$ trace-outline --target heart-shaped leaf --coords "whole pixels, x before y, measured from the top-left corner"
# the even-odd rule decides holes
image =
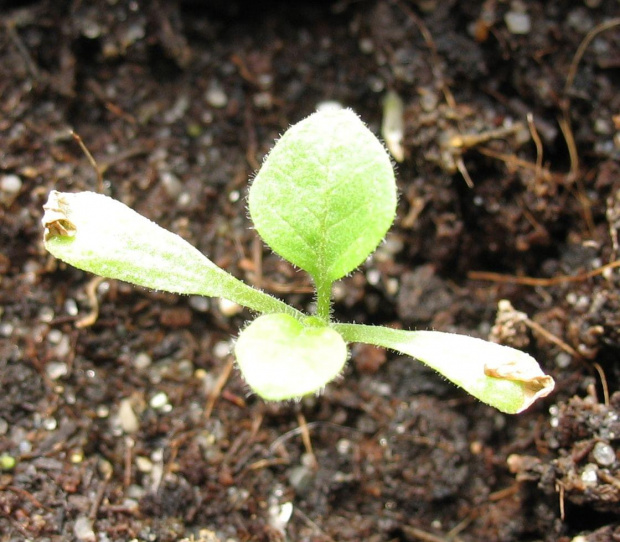
[[[311,274],[317,284],[330,283],[350,272],[360,265],[382,240],[393,221],[396,209],[396,187],[392,165],[386,150],[375,136],[351,110],[317,112],[288,129],[269,154],[252,184],[249,195],[249,207],[251,218],[260,235],[275,252]]]
[[[255,393],[266,400],[284,400],[296,398],[318,391],[340,373],[346,361],[348,348],[339,333],[328,327],[321,325],[312,325],[316,320],[308,319],[309,325],[305,325],[298,320],[286,314],[270,314],[260,316],[241,332],[235,347],[235,354],[240,369],[246,381]]]

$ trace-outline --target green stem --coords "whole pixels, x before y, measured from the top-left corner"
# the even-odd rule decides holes
[[[302,322],[308,316],[282,301],[274,297],[248,285],[225,272],[222,272],[222,284],[220,296],[257,312],[265,314],[282,313],[287,314]],[[205,293],[201,291],[197,291],[197,295],[214,295],[211,292]]]
[[[329,323],[331,308],[331,298],[332,282],[328,280],[326,281],[321,281],[315,280],[317,295],[317,316],[326,323]]]

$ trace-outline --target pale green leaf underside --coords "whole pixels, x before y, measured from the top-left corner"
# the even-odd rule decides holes
[[[284,400],[296,398],[319,391],[340,373],[347,359],[347,347],[340,334],[328,327],[307,326],[289,315],[283,314],[272,314],[260,316],[241,332],[235,346],[235,354],[240,370],[251,389],[265,400]]]
[[[277,253],[297,266],[307,271],[319,282],[333,282],[358,267],[378,245],[393,222],[396,206],[396,188],[393,169],[388,155],[382,144],[351,110],[317,112],[289,129],[276,144],[266,159],[252,184],[249,195],[249,210],[256,228],[267,244]]]
[[[506,413],[514,414],[525,410],[536,400],[549,394],[554,388],[553,379],[543,373],[538,364],[531,356],[518,350],[472,337],[433,331],[406,331],[374,326],[366,326],[351,324],[338,324],[333,327],[341,333],[346,341],[367,343],[388,348],[412,356],[425,363],[478,399]]]
[[[56,257],[80,269],[109,278],[117,279],[154,289],[176,293],[223,297],[260,312],[285,312],[299,318],[304,318],[302,314],[280,301],[243,283],[217,266],[191,245],[177,235],[162,228],[118,201],[103,195],[91,192],[63,193],[52,191],[45,207],[46,212],[42,222],[45,227],[45,247]]]

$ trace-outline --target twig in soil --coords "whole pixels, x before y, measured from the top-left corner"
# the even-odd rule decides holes
[[[88,516],[89,519],[94,521],[96,518],[102,501],[109,482],[112,476],[113,472],[113,468],[110,468],[105,471],[104,479],[100,483],[95,496],[90,510]]]
[[[302,520],[319,534],[327,542],[337,542],[325,532],[309,517],[298,507],[294,507],[294,514],[298,515]]]
[[[4,25],[11,40],[19,53],[22,57],[27,68],[31,75],[35,80],[41,82],[43,78],[41,73],[25,45],[21,39],[18,33],[15,29],[15,22],[11,21],[7,21]]]
[[[105,92],[95,80],[90,79],[86,81],[86,86],[103,105],[104,107],[114,115],[133,125],[137,125],[136,119],[130,114],[126,112],[120,107],[111,102],[110,101]]]
[[[353,434],[361,434],[362,432],[352,428],[328,422],[315,421],[306,424],[306,430],[309,431],[317,427],[328,427]],[[302,433],[301,425],[298,427],[287,432],[275,439],[269,447],[269,452],[272,454],[286,441],[293,437]]]
[[[504,162],[510,166],[516,166],[536,171],[536,165],[526,160],[521,159],[516,156],[499,152],[486,147],[480,147],[476,150],[484,155]],[[545,168],[540,172],[543,180],[560,180],[564,178],[564,176],[559,174],[554,174]]]
[[[470,271],[467,275],[469,279],[502,283],[515,284],[538,287],[548,287],[558,285],[563,283],[582,282],[588,279],[596,276],[605,274],[609,270],[620,267],[620,260],[616,260],[588,272],[575,275],[564,275],[548,278],[541,278],[503,274],[491,272],[477,271]]]
[[[570,355],[577,359],[581,359],[582,357],[578,352],[564,341],[548,331],[541,326],[537,323],[526,317],[523,321],[531,330],[541,335],[546,339],[555,344]]]
[[[473,271],[468,274],[468,278],[476,280],[488,280],[496,282],[521,284],[531,286],[549,286],[565,282],[573,282],[582,281],[595,276],[602,274],[610,269],[620,267],[620,259],[583,274],[557,277],[546,279],[538,279],[530,277],[519,277],[494,273],[479,272]],[[555,344],[574,358],[583,360],[583,356],[576,350],[567,343],[555,335],[545,329],[537,323],[526,317],[522,320],[531,330],[541,335],[546,339]],[[605,374],[601,366],[596,362],[592,362],[593,367],[597,372],[599,376],[603,393],[604,402],[605,406],[610,404],[610,399],[609,390]]]
[[[610,403],[610,399],[609,390],[606,377],[603,369],[600,364],[596,362],[592,362],[593,366],[599,375],[601,382],[602,389],[603,393],[604,404],[608,407]]]
[[[35,506],[40,509],[44,510],[47,512],[51,512],[51,509],[46,506],[42,503],[33,495],[29,492],[22,488],[17,487],[12,485],[0,487],[0,489],[5,489],[14,493],[15,493],[28,500]]]
[[[224,386],[229,378],[234,365],[234,361],[231,356],[226,365],[225,365],[208,397],[205,407],[204,417],[207,421],[212,413],[216,402],[219,397]]]
[[[408,6],[399,0],[391,0],[414,24],[418,29],[425,43],[431,54],[431,59],[430,66],[434,78],[438,83],[444,96],[444,98],[449,107],[454,110],[457,108],[457,103],[443,75],[438,51],[432,35],[422,19]],[[452,147],[454,164],[463,177],[469,188],[473,188],[474,184],[462,157],[461,145],[456,144],[456,138],[461,138],[462,142],[466,136],[457,135],[455,138],[455,144],[449,143]],[[459,126],[459,131],[463,132],[462,126]]]
[[[568,148],[570,163],[570,170],[567,179],[569,183],[573,183],[578,177],[578,173],[580,168],[579,157],[570,122],[569,107],[568,101],[566,105],[562,107],[564,113],[558,119],[558,123],[563,134]]]
[[[571,62],[564,88],[564,98],[560,104],[562,115],[558,120],[568,148],[570,161],[570,169],[567,180],[571,183],[578,179],[578,175],[580,167],[577,148],[572,130],[570,119],[570,98],[569,94],[575,78],[579,64],[588,46],[595,37],[602,32],[620,25],[620,18],[614,18],[598,25],[588,32],[580,44]],[[585,219],[591,231],[593,231],[593,220],[587,204],[587,198],[581,189],[581,194],[579,198],[584,208]]]
[[[284,458],[277,458],[273,459],[261,459],[249,465],[248,466],[248,470],[253,470],[251,471],[260,470],[273,466],[278,466],[287,465],[291,464],[289,460]]]
[[[447,103],[450,108],[455,109],[457,104],[451,91],[446,83],[441,70],[441,64],[438,51],[432,35],[421,18],[408,6],[403,2],[399,0],[391,0],[400,10],[406,14],[419,30],[427,47],[431,53],[431,67],[434,78],[438,81]]]
[[[135,441],[130,437],[126,436],[124,440],[125,445],[124,464],[124,468],[123,485],[126,490],[131,484],[132,474],[132,470],[131,468],[133,460],[133,449],[135,445]]]
[[[455,161],[457,167],[464,179],[469,188],[472,189],[474,188],[474,184],[472,179],[467,170],[462,156],[458,156]]]
[[[591,41],[600,33],[616,26],[620,26],[620,18],[614,18],[599,24],[589,31],[582,41],[578,48],[576,53],[572,59],[564,89],[564,94],[567,95],[574,81],[579,63]]]
[[[2,508],[0,508],[0,514],[9,520],[13,527],[17,530],[23,535],[25,540],[31,540],[31,535],[23,525],[9,514],[9,513]]]
[[[307,423],[305,418],[302,413],[297,413],[297,419],[298,423],[301,430],[302,441],[307,453],[311,459],[312,468],[317,469],[318,467],[318,463],[315,455],[313,451],[310,435]]]
[[[494,502],[502,500],[515,494],[518,492],[520,485],[519,483],[515,483],[515,484],[489,494],[488,499],[490,502]]]
[[[422,542],[456,542],[460,539],[447,536],[438,536],[426,531],[416,527],[410,526],[402,526],[403,531],[409,536],[411,536],[418,540]]]
[[[314,293],[314,285],[302,282],[296,282],[284,284],[265,278],[263,274],[262,258],[263,254],[263,244],[259,237],[256,237],[252,243],[251,250],[251,259],[246,258],[243,254],[239,262],[239,267],[243,270],[251,273],[251,284],[256,288],[265,290],[271,293],[286,294],[307,294]],[[241,243],[238,244],[241,248]]]
[[[541,139],[539,135],[534,121],[533,115],[530,111],[527,115],[527,120],[529,129],[536,148],[536,178],[538,179],[542,178],[543,152],[543,147]]]
[[[565,519],[565,502],[564,497],[565,489],[563,483],[559,481],[556,481],[555,489],[558,491],[559,503],[560,514],[560,518],[563,522]]]
[[[607,472],[603,469],[601,469],[598,474],[601,479],[605,482],[613,486],[617,489],[620,489],[620,480],[619,478],[612,475],[608,472]]]
[[[75,328],[82,329],[94,325],[98,318],[99,314],[99,302],[97,296],[97,289],[101,283],[105,280],[103,277],[95,277],[90,280],[85,289],[91,308],[89,314],[75,322]]]
[[[456,536],[461,532],[468,527],[477,516],[479,513],[475,512],[471,513],[450,530],[446,535],[446,539],[452,542],[460,542],[462,539]]]
[[[84,143],[81,137],[73,130],[70,131],[72,137],[76,141],[87,158],[90,164],[95,171],[97,176],[97,189],[98,193],[103,193],[103,175],[94,158]]]

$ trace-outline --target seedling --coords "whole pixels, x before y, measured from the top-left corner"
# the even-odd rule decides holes
[[[333,283],[358,267],[377,248],[395,218],[397,194],[392,163],[382,144],[351,110],[317,112],[289,129],[274,146],[249,189],[249,212],[256,229],[273,251],[310,274],[316,288],[316,312],[309,315],[237,279],[216,265],[179,236],[163,229],[115,199],[91,192],[69,193],[51,192],[44,209],[45,247],[56,257],[80,269],[154,289],[184,294],[222,297],[249,308],[259,315],[240,332],[234,350],[239,367],[250,388],[265,400],[290,400],[319,391],[342,372],[348,356],[347,343],[360,342],[388,348],[421,360],[482,401],[506,413],[519,413],[554,388],[553,378],[544,374],[535,360],[521,351],[467,336],[431,331],[405,331],[384,327],[335,322],[332,317],[331,295]]]

